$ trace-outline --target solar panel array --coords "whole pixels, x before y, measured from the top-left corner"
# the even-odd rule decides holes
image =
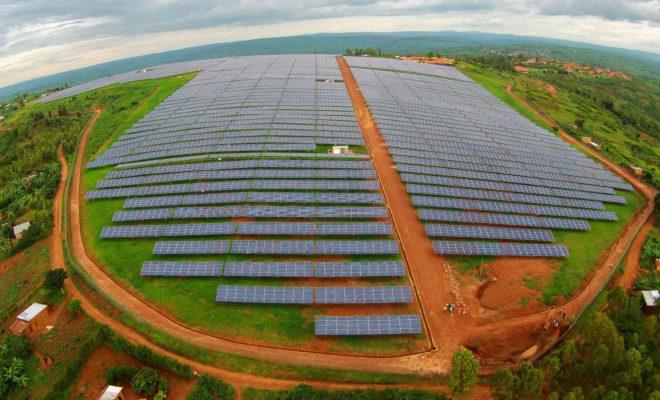
[[[430,237],[469,239],[465,242],[436,242],[436,251],[443,254],[565,257],[569,254],[564,246],[508,242],[553,242],[555,237],[547,229],[590,230],[588,220],[616,221],[617,214],[605,210],[604,203],[624,204],[626,200],[614,190],[632,190],[630,185],[554,135],[527,120],[454,68],[444,66],[420,64],[388,59],[347,57],[347,61],[391,154]],[[482,239],[493,239],[507,243],[478,242]]]
[[[405,269],[402,262],[396,261],[322,262],[309,261],[291,262],[229,261],[225,262],[207,261],[145,261],[142,266],[140,276],[163,277],[268,277],[275,278],[282,277],[313,278],[356,278],[379,277],[394,277],[405,276]]]
[[[393,231],[372,163],[364,152],[364,141],[334,55],[293,55],[250,57],[210,60],[202,65],[199,74],[145,116],[97,158],[88,163],[88,168],[113,167],[85,196],[90,201],[123,199],[123,209],[113,211],[112,223],[102,229],[100,238],[118,240],[155,240],[151,260],[143,263],[140,273],[142,277],[261,278],[335,279],[385,277],[397,280],[405,274],[397,242],[391,240]],[[314,304],[314,288],[221,286],[217,292],[217,302]],[[328,301],[372,303],[413,301],[410,289],[370,287],[346,290],[343,297],[328,297]],[[334,155],[327,151],[330,145],[348,145],[355,153]],[[115,79],[124,81],[132,79],[130,74]],[[98,81],[84,87],[104,84]]]
[[[408,286],[391,286],[325,287],[263,286],[219,285],[217,289],[216,302],[235,303],[266,303],[289,304],[385,304],[408,303],[412,302],[412,289]]]
[[[378,316],[319,316],[315,317],[315,334],[318,336],[346,336],[369,335],[389,335],[422,334],[421,320],[418,315],[380,315]]]

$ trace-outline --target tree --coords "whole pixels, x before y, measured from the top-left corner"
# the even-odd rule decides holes
[[[59,106],[58,104],[58,114],[60,117],[63,116],[67,115],[67,109],[65,105],[64,104],[60,104]]]
[[[495,387],[493,394],[493,398],[496,400],[512,400],[517,399],[514,392],[515,388],[515,377],[511,371],[507,369],[499,369],[496,374],[493,380]]]
[[[69,303],[67,307],[69,311],[76,315],[80,313],[82,309],[81,303],[79,299],[72,299]]]
[[[150,396],[154,395],[159,391],[167,392],[167,381],[162,377],[153,369],[147,367],[143,367],[134,375],[131,381],[131,386],[136,393],[143,394]]]
[[[62,290],[64,286],[64,282],[68,275],[66,271],[61,268],[57,268],[47,272],[45,280],[43,284],[43,287],[48,290],[53,292],[55,291]]]
[[[574,121],[575,127],[576,125],[577,130],[582,130],[583,126],[584,128],[585,120],[583,119],[577,119]]]
[[[349,56],[353,56],[354,54],[353,50],[350,48],[346,48],[344,52],[344,55]]]
[[[479,361],[474,358],[472,352],[462,346],[454,354],[452,360],[452,367],[449,380],[449,384],[451,391],[454,396],[460,396],[469,394],[476,387],[477,381],[477,374],[479,365]]]
[[[516,393],[518,398],[525,399],[537,399],[541,397],[542,393],[542,387],[544,380],[544,375],[542,371],[536,368],[529,362],[524,362],[516,375],[517,380],[516,383]]]

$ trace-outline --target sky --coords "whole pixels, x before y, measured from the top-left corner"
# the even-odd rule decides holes
[[[259,38],[330,32],[384,32],[407,31],[477,31],[549,37],[660,53],[660,0],[326,0],[191,0],[185,1],[163,0],[57,0],[0,0],[0,87],[37,77],[123,58],[199,45]]]

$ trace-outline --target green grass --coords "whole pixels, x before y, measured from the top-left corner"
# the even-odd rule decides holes
[[[50,269],[49,252],[49,246],[41,246],[36,248],[33,246],[25,250],[22,258],[6,271],[0,274],[0,321],[3,321],[14,312],[38,289],[45,274]]]
[[[131,240],[102,240],[98,237],[102,227],[111,225],[112,214],[123,207],[123,199],[88,202],[81,206],[84,240],[95,259],[124,284],[134,289],[152,303],[192,327],[239,340],[245,340],[282,345],[300,345],[312,343],[316,340],[313,329],[313,316],[322,312],[322,308],[285,305],[260,305],[216,304],[214,300],[217,284],[265,284],[273,285],[290,284],[302,284],[296,280],[232,278],[210,278],[188,279],[158,278],[145,279],[138,275],[143,261],[173,258],[153,256],[151,252],[157,239]],[[85,153],[85,161],[89,160],[108,146],[139,118],[147,113],[171,92],[188,80],[181,77],[119,85],[80,96],[84,99],[91,96],[95,103],[105,104],[106,108],[90,135]],[[424,337],[397,337],[386,339],[382,338],[350,339],[340,338],[328,340],[332,348],[339,351],[357,352],[373,354],[397,354],[406,353],[420,346]],[[111,168],[84,170],[81,194],[94,187],[97,181],[106,177]],[[247,258],[228,255],[224,257],[202,256],[185,258],[189,260],[243,260]],[[406,282],[405,278],[370,280],[384,284],[399,284]],[[393,306],[393,312],[410,313],[410,305]],[[252,260],[268,261],[277,259],[272,257],[253,257]],[[352,257],[351,260],[366,260],[374,257]]]
[[[616,222],[604,221],[590,221],[591,228],[590,232],[564,231],[555,231],[556,242],[564,244],[568,247],[570,256],[558,263],[556,272],[546,287],[542,295],[543,301],[547,304],[552,304],[559,296],[567,298],[578,288],[602,255],[616,240],[618,235],[624,226],[643,205],[643,198],[635,192],[625,192],[619,191],[619,195],[625,197],[628,203],[624,205],[606,204],[606,210],[615,212],[619,218]]]

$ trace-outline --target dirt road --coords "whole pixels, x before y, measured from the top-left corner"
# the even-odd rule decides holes
[[[622,286],[626,291],[630,291],[640,270],[640,257],[643,245],[647,237],[655,222],[655,216],[651,216],[646,222],[632,244],[625,258],[625,267],[623,275],[618,280],[617,284]]]
[[[434,253],[432,242],[427,235],[405,187],[396,170],[395,165],[380,131],[370,112],[366,102],[344,57],[337,57],[347,90],[352,100],[356,115],[385,198],[386,204],[393,221],[396,234],[403,257],[407,265],[410,277],[423,308],[423,314],[426,324],[427,332],[437,350],[436,356],[442,359],[449,360],[460,344],[467,326],[476,324],[466,315],[453,315],[443,311],[444,305],[453,302],[450,285],[443,268],[445,262],[444,258]]]

